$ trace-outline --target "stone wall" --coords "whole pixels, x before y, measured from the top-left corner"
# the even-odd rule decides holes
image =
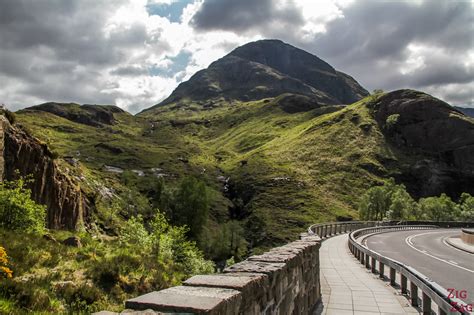
[[[221,274],[203,275],[197,275],[185,281],[183,285],[149,293],[127,301],[125,307],[131,310],[145,310],[149,309],[160,312],[173,313],[218,314],[280,314],[284,315],[295,314],[311,314],[317,306],[321,296],[319,272],[319,258],[320,238],[314,235],[302,234],[299,240],[280,247],[274,248],[264,254],[250,257],[246,260],[228,267]]]

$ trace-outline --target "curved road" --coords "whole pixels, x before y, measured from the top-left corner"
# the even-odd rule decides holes
[[[437,229],[435,230],[419,230],[399,231],[376,234],[368,237],[363,241],[367,247],[381,254],[411,266],[445,288],[453,288],[459,291],[463,290],[467,290],[467,297],[457,296],[467,303],[474,303],[474,255],[457,249],[444,242],[446,238],[451,236],[460,235],[460,229]]]

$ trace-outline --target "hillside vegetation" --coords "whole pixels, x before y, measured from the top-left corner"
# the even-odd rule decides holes
[[[374,107],[383,94],[374,95],[348,106],[329,105],[312,108],[302,101],[292,103],[287,93],[279,97],[247,102],[219,103],[212,108],[204,108],[200,105],[173,104],[162,106],[134,117],[124,113],[115,113],[115,124],[96,127],[72,121],[47,112],[30,109],[18,113],[18,120],[62,157],[75,158],[79,163],[66,166],[85,176],[84,184],[119,196],[130,189],[123,180],[122,170],[129,171],[141,181],[161,177],[172,186],[188,175],[199,177],[207,184],[212,196],[209,225],[222,224],[233,219],[239,221],[244,230],[244,236],[252,247],[270,246],[293,238],[310,223],[345,218],[357,218],[357,204],[366,189],[391,177],[404,182],[415,198],[425,196],[424,192],[416,190],[418,180],[411,167],[420,161],[445,164],[427,150],[408,150],[391,139],[386,126],[376,120]],[[428,98],[435,108],[445,108],[440,101],[421,93],[411,93],[408,98],[414,100]],[[453,110],[442,117],[445,121],[460,118],[472,127],[472,120]],[[459,194],[467,189],[463,186],[458,189]]]

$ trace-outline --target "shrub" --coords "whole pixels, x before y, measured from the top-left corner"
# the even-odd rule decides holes
[[[393,130],[397,123],[398,123],[400,116],[399,114],[392,114],[387,117],[385,125],[385,128],[389,131]]]
[[[4,182],[0,183],[0,226],[10,230],[29,232],[43,232],[45,228],[46,211],[46,207],[37,203],[31,199],[31,190],[26,188],[26,182],[22,177],[19,180],[10,182]]]
[[[11,278],[12,276],[12,270],[7,267],[8,263],[8,257],[6,252],[4,248],[0,246],[0,279],[3,278]]]

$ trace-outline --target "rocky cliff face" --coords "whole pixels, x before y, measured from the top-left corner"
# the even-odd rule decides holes
[[[262,40],[241,46],[222,58],[214,62],[206,69],[199,71],[187,81],[179,85],[168,98],[156,106],[189,101],[205,103],[212,99],[220,98],[228,101],[232,100],[249,101],[278,96],[285,93],[299,94],[310,98],[316,103],[320,105],[349,104],[359,100],[369,94],[366,90],[359,85],[353,78],[346,74],[337,71],[324,61],[309,53],[278,40]]]
[[[470,118],[448,104],[427,94],[411,90],[398,90],[380,97],[374,105],[374,117],[389,141],[407,155],[424,156],[406,170],[402,176],[404,181],[419,196],[437,195],[443,192],[456,196],[463,191],[474,193],[474,136],[474,120]]]
[[[87,218],[90,212],[93,203],[84,193],[78,184],[60,170],[50,151],[45,144],[40,143],[37,139],[31,136],[19,127],[10,125],[2,115],[1,118],[2,132],[0,132],[0,139],[4,140],[3,155],[4,160],[3,167],[3,179],[12,180],[22,176],[31,175],[34,181],[31,185],[32,197],[36,202],[46,205],[48,209],[47,218],[47,224],[48,228],[60,229],[77,229]]]

